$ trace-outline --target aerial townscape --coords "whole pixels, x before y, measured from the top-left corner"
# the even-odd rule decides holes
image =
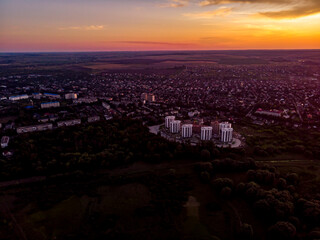
[[[171,231],[178,238],[197,239],[196,236],[203,234],[203,239],[261,239],[314,239],[317,234],[320,206],[317,193],[320,170],[320,51],[301,51],[235,51],[110,53],[1,54],[0,79],[0,113],[1,133],[0,188],[4,191],[2,212],[5,216],[0,226],[0,237],[4,239],[27,236],[31,239],[47,239],[42,236],[56,237],[67,236],[118,239],[128,235],[134,239],[154,238],[139,227],[146,226],[156,231],[160,239],[167,239]],[[73,228],[66,228],[62,225],[52,223],[63,219],[77,225]],[[99,226],[95,235],[91,235],[97,224],[107,224],[108,232]],[[42,235],[37,235],[40,226],[45,226]],[[141,225],[129,224],[130,221],[139,221]],[[88,219],[87,228],[79,228]],[[181,60],[188,55],[188,64]],[[157,227],[164,220],[167,226]],[[32,188],[32,195],[26,193]],[[194,228],[190,233],[188,225]]]
[[[320,240],[320,0],[54,0],[0,0],[0,240]]]

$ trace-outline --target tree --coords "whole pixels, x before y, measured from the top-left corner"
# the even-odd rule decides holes
[[[294,238],[296,234],[296,229],[294,225],[288,222],[284,222],[282,221],[278,222],[269,228],[268,233],[268,239],[277,240],[289,240]]]
[[[202,171],[200,175],[201,180],[206,183],[210,181],[211,176],[210,175],[207,171]]]
[[[201,152],[201,159],[204,161],[210,161],[211,157],[211,155],[209,151],[205,149],[204,148]]]
[[[212,183],[212,185],[217,191],[221,191],[224,187],[230,187],[228,188],[232,189],[234,185],[233,180],[232,180],[228,178],[217,178],[219,179],[215,179]]]
[[[253,239],[253,229],[251,225],[246,223],[242,223],[240,227],[239,238],[245,240],[249,240]]]
[[[221,191],[220,193],[223,198],[229,198],[230,197],[232,193],[232,189],[229,187],[224,187]]]

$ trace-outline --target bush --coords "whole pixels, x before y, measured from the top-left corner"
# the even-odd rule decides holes
[[[253,181],[257,182],[261,184],[269,185],[273,185],[276,177],[274,172],[269,172],[271,171],[265,169],[263,170],[249,170],[247,173],[247,177],[249,181]]]
[[[253,239],[253,229],[251,225],[244,223],[243,225],[242,223],[239,234],[239,238],[245,240],[249,240]]]
[[[294,225],[288,222],[277,222],[276,224],[269,228],[268,233],[268,239],[277,240],[289,240],[294,238],[296,234],[296,229]]]
[[[320,201],[318,200],[310,200],[310,201],[303,199],[299,199],[297,203],[297,211],[303,220],[308,224],[316,226],[317,225],[320,223]]]
[[[282,190],[286,188],[287,184],[286,180],[282,178],[281,177],[278,181],[278,185],[277,183],[278,189],[280,189]]]
[[[211,176],[210,175],[207,171],[203,171],[202,173],[201,171],[200,177],[202,181],[206,183],[210,181]]]
[[[225,198],[230,198],[230,197],[232,193],[232,189],[229,187],[225,187],[221,190],[220,195]]]
[[[233,180],[232,180],[228,178],[217,178],[219,179],[215,179],[212,183],[212,185],[217,191],[221,191],[224,187],[230,187],[228,188],[232,189],[234,185]]]
[[[318,228],[314,229],[308,234],[308,236],[311,240],[312,239],[320,239],[320,229]]]
[[[205,149],[201,151],[201,159],[204,161],[210,161],[211,155],[209,151]]]
[[[293,185],[297,185],[299,182],[299,178],[298,174],[294,173],[289,173],[288,175],[287,173],[286,179],[288,183],[288,184]]]
[[[250,200],[255,200],[257,196],[257,194],[260,189],[260,187],[257,183],[253,182],[250,182],[246,184],[245,189],[245,194],[247,199]]]
[[[238,184],[236,188],[236,192],[240,194],[241,194],[245,191],[245,187],[246,187],[244,183],[242,182]]]
[[[195,164],[195,166],[194,166],[196,171],[199,172],[205,171],[210,172],[213,170],[213,167],[211,163],[209,162],[204,162],[200,163]]]

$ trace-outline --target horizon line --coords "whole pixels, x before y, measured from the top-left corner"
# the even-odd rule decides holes
[[[190,52],[221,51],[312,51],[314,50],[319,51],[320,49],[314,48],[316,49],[308,48],[283,48],[265,49],[261,48],[262,49],[211,49],[204,50],[202,49],[178,50],[180,49],[174,50],[173,49],[167,50],[83,50],[77,51],[79,50],[71,51],[68,50],[64,51],[16,51],[18,52],[12,51],[0,51],[0,54],[13,54],[44,53],[102,53],[133,52]]]

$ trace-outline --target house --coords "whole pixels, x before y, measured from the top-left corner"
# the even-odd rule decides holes
[[[10,138],[7,136],[3,136],[1,139],[1,147],[4,148],[8,147],[9,142]]]

